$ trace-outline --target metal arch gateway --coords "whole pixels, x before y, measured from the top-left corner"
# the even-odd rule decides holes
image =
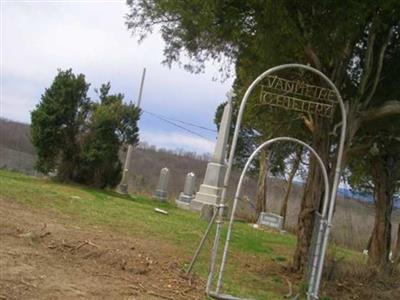
[[[326,217],[329,198],[329,182],[326,168],[321,158],[313,148],[304,142],[295,138],[289,137],[278,137],[266,141],[259,146],[251,155],[248,159],[242,172],[239,180],[235,194],[230,218],[228,228],[220,269],[218,277],[217,286],[215,292],[208,291],[209,296],[219,299],[241,299],[230,295],[224,295],[219,293],[221,287],[224,270],[226,262],[233,224],[238,200],[239,200],[244,179],[244,178],[251,163],[260,151],[264,148],[276,142],[284,141],[297,143],[305,147],[315,156],[322,171],[325,189],[324,194],[322,214],[321,215],[323,221]],[[316,247],[316,252],[313,256],[313,260],[310,281],[310,287],[312,282],[315,282],[319,259],[319,246]],[[316,245],[321,245],[323,229],[322,223],[320,223]],[[309,294],[314,292],[309,290]]]
[[[332,90],[335,95],[339,105],[342,120],[340,138],[337,153],[337,158],[335,172],[332,185],[329,196],[329,205],[328,203],[325,219],[321,219],[320,228],[324,225],[325,229],[322,235],[317,238],[321,241],[320,246],[313,250],[320,252],[319,256],[316,261],[317,265],[313,281],[310,280],[308,292],[308,299],[318,299],[318,294],[321,278],[324,259],[327,246],[336,198],[336,195],[339,182],[345,138],[346,126],[346,112],[343,100],[337,88],[331,80],[324,74],[318,70],[310,66],[295,63],[293,64],[286,64],[274,67],[267,70],[256,78],[247,89],[243,97],[239,110],[237,118],[232,142],[230,150],[228,163],[226,173],[224,180],[224,186],[222,190],[220,204],[217,205],[213,216],[202,238],[186,273],[190,272],[201,250],[213,224],[216,219],[216,229],[210,264],[210,272],[206,287],[206,293],[217,298],[215,293],[211,293],[210,289],[213,277],[223,221],[223,210],[225,206],[225,200],[234,158],[236,147],[244,111],[247,102],[250,95],[256,86],[265,78],[276,72],[288,69],[301,69],[315,74],[325,81]],[[241,299],[236,297],[229,298],[219,298],[222,299]]]

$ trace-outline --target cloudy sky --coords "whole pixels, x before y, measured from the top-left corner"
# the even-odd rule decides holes
[[[94,0],[74,1],[53,0],[47,1],[1,0],[1,117],[28,123],[30,122],[30,112],[39,101],[45,87],[49,86],[58,69],[72,68],[75,73],[83,73],[91,84],[90,97],[95,98],[93,89],[110,80],[113,92],[120,92],[124,94],[127,101],[136,101],[143,67],[147,69],[141,108],[147,111],[174,119],[196,124],[215,130],[213,119],[216,107],[226,98],[226,94],[232,83],[232,78],[223,82],[212,80],[218,76],[218,67],[210,62],[204,74],[191,74],[176,66],[169,68],[162,65],[164,43],[157,31],[138,46],[136,39],[131,37],[124,24],[124,15],[128,12],[124,1],[98,1]],[[163,121],[149,114],[144,113],[139,124],[141,139],[159,147],[180,148],[201,153],[212,152],[216,133],[177,123],[198,133],[206,138],[195,135]]]

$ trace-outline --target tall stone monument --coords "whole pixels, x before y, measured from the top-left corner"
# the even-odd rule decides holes
[[[159,180],[156,191],[155,192],[155,197],[160,200],[162,201],[166,201],[167,200],[168,192],[169,173],[169,169],[165,167],[162,169],[161,170]]]
[[[194,197],[195,193],[196,175],[192,172],[191,172],[187,174],[185,181],[183,193],[182,191],[179,196],[175,201],[178,207],[184,209],[190,209],[190,204]]]
[[[117,188],[117,192],[123,194],[128,194],[128,179],[130,166],[133,147],[134,146],[130,145],[128,146],[128,150],[126,153],[126,157],[125,162],[124,169],[122,173],[122,178],[120,183],[118,187]]]
[[[191,204],[191,209],[197,211],[201,211],[204,205],[211,205],[213,206],[219,203],[223,186],[226,169],[226,162],[227,146],[232,114],[232,106],[231,99],[234,94],[228,94],[228,101],[224,109],[219,130],[216,144],[211,161],[208,163],[204,181]]]

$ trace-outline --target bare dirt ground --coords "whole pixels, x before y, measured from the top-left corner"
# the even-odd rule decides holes
[[[57,216],[50,211],[38,210],[13,202],[0,199],[0,299],[139,299],[203,299],[204,282],[194,277],[188,278],[184,276],[181,270],[182,261],[179,261],[179,252],[175,247],[149,240],[140,240],[118,234],[107,229],[94,226],[80,227],[73,219]]]
[[[84,225],[74,218],[58,214],[48,209],[37,209],[0,198],[0,300],[7,299],[104,299],[157,300],[204,299],[204,281],[195,276],[187,277],[182,272],[183,256],[180,249],[165,242],[158,242],[149,238],[137,239],[116,232],[105,226]],[[337,263],[333,264],[328,260],[326,267],[330,277],[328,285],[324,284],[324,289],[331,299],[349,300],[358,299],[385,300],[400,299],[400,275],[387,279],[379,280],[364,268]],[[239,260],[241,268],[251,268],[257,266],[253,272],[263,277],[278,276],[289,279],[291,283],[299,284],[299,279],[287,269],[270,262],[263,262],[247,257]],[[288,291],[285,285],[279,293],[285,295]]]

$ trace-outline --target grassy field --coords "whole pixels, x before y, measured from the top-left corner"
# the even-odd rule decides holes
[[[172,203],[161,203],[155,200],[139,196],[124,197],[111,191],[103,191],[77,185],[57,183],[53,181],[31,177],[17,173],[0,170],[0,195],[3,200],[20,202],[27,206],[51,211],[60,216],[67,216],[81,226],[100,226],[122,234],[136,237],[144,240],[149,239],[175,247],[183,268],[187,265],[205,229],[207,224],[199,219],[198,214],[178,209]],[[270,231],[256,230],[247,224],[238,222],[234,225],[234,232],[231,245],[229,262],[224,283],[225,291],[239,296],[256,297],[260,299],[282,299],[284,295],[288,293],[288,280],[293,286],[294,292],[303,291],[304,287],[296,276],[287,271],[286,267],[290,262],[296,242],[295,237],[289,234],[282,234]],[[194,270],[200,277],[205,278],[207,273],[212,234]],[[329,250],[336,255],[345,259],[362,261],[361,255],[350,250],[339,248]],[[157,207],[168,211],[168,216],[158,214],[153,211]]]

